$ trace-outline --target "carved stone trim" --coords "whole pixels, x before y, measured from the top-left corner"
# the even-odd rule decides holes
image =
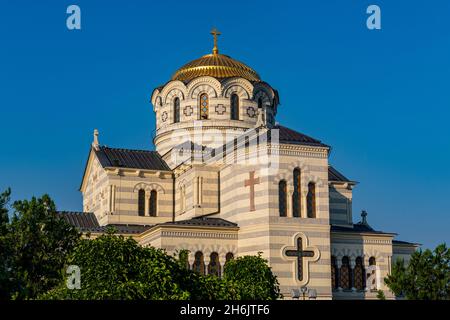
[[[161,116],[161,120],[164,122],[166,122],[168,118],[168,115],[166,111],[164,111]]]
[[[225,114],[226,110],[226,108],[223,104],[219,104],[215,106],[215,112],[220,115],[221,115]]]
[[[256,116],[256,111],[254,107],[248,107],[247,110],[247,115],[251,118],[255,118]]]
[[[187,117],[191,116],[193,114],[193,110],[192,106],[189,105],[185,107],[183,111],[184,115]]]
[[[237,233],[234,234],[230,233],[219,233],[205,232],[183,231],[168,231],[164,230],[161,232],[161,236],[169,237],[184,238],[203,238],[224,239],[232,239],[237,240]]]

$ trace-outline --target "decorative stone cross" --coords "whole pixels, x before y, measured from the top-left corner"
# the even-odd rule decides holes
[[[217,106],[216,104],[215,110],[217,114],[222,115],[226,112],[226,107],[222,104],[218,104]]]
[[[315,254],[314,251],[307,250],[303,250],[302,238],[298,236],[297,241],[297,246],[295,250],[285,250],[284,254],[289,257],[296,257],[297,259],[297,272],[298,280],[301,281],[303,280],[303,259],[304,257],[308,257],[313,258]]]
[[[255,211],[255,202],[254,198],[255,196],[255,192],[254,188],[255,184],[259,184],[260,182],[259,176],[258,178],[255,178],[255,171],[251,171],[250,173],[249,171],[249,179],[246,179],[245,182],[245,187],[249,186],[250,188],[250,211]]]

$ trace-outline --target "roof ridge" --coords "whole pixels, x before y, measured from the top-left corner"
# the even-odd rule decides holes
[[[304,133],[288,127],[284,126],[280,124],[278,124],[274,126],[274,128],[279,127],[279,128],[283,128],[294,132],[302,135],[306,137],[319,143],[323,143],[321,142],[323,141],[316,138],[315,138]]]
[[[56,212],[60,214],[68,213],[69,214],[95,214],[92,212],[77,211],[63,210],[57,210]]]
[[[123,148],[111,147],[104,145],[105,146],[100,146],[100,148],[112,149],[114,150],[127,151],[144,152],[158,153],[159,154],[156,150],[152,150],[136,149]]]

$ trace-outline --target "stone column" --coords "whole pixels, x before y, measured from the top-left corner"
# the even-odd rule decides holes
[[[354,286],[355,281],[354,274],[354,269],[356,264],[355,259],[355,258],[349,256],[349,260],[350,274],[350,285],[352,292],[356,292],[356,288]]]
[[[210,261],[210,253],[206,254],[204,252],[204,259],[205,271],[205,275],[208,274],[208,268]]]
[[[194,253],[191,251],[189,251],[188,256],[189,269],[192,270],[194,269],[192,267],[195,260],[195,253]]]
[[[338,285],[337,291],[342,292],[343,290],[341,286],[340,279],[340,271],[342,264],[342,257],[336,257],[337,275],[337,287]]]
[[[146,189],[145,194],[145,207],[144,216],[149,216],[150,214],[149,202],[150,198],[150,191],[149,193]]]
[[[288,190],[287,193],[287,217],[293,217],[293,204],[292,206],[293,198],[293,192],[292,190]]]
[[[302,218],[306,218],[308,217],[307,212],[307,192],[302,192],[301,197],[301,216]]]
[[[219,255],[220,272],[220,277],[222,277],[224,272],[224,269],[226,261],[226,254],[224,253],[220,254]]]

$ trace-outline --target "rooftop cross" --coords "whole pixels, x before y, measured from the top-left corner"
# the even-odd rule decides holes
[[[214,39],[214,41],[213,54],[217,54],[219,53],[217,43],[217,37],[222,34],[215,28],[213,28],[210,33],[213,35]]]
[[[368,225],[367,220],[367,212],[364,210],[362,210],[361,215],[362,219],[361,223],[365,225]]]

